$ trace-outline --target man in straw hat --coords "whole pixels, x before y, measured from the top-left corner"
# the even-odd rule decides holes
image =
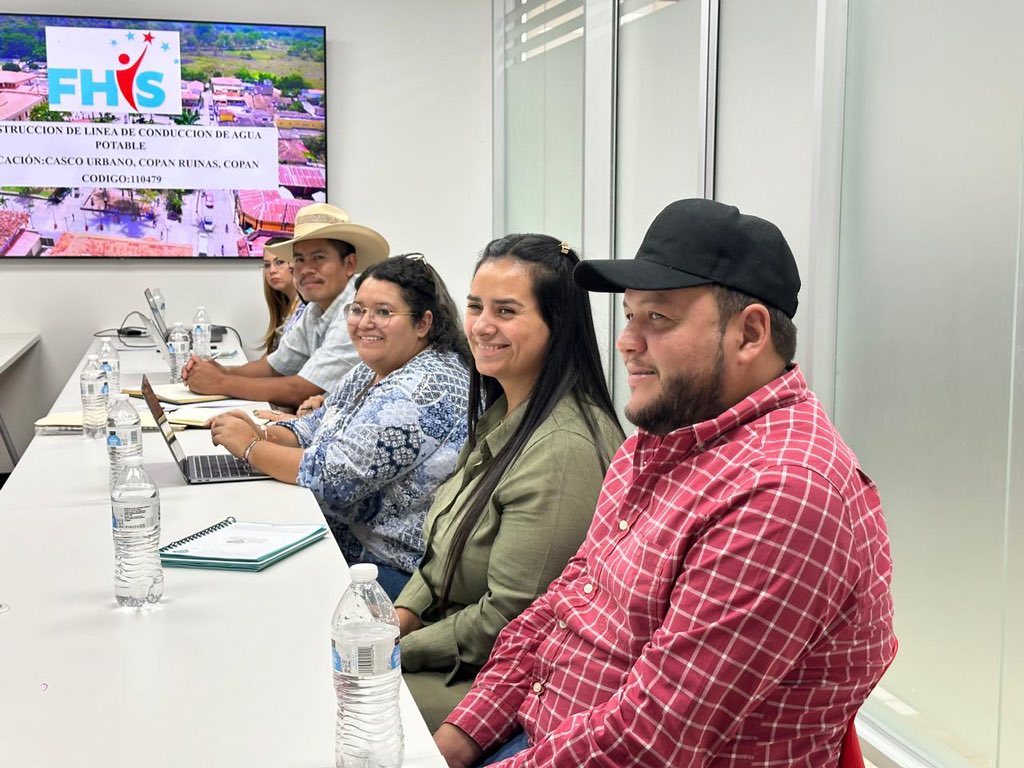
[[[701,766],[708,768],[767,766],[834,766],[851,717],[878,681],[894,654],[889,543],[877,491],[836,431],[793,361],[799,275],[790,248],[775,225],[712,200],[672,202],[652,223],[634,260],[583,261],[573,275],[589,291],[623,292],[626,323],[617,341],[631,392],[624,412],[639,428],[612,459],[588,536],[559,579],[502,632],[473,688],[434,736],[450,766],[473,765],[487,753],[502,766]]]
[[[354,297],[354,275],[372,264],[387,258],[390,246],[379,233],[367,227],[351,223],[346,211],[328,204],[312,204],[301,209],[296,216],[294,238],[266,248],[273,254],[284,257],[292,263],[296,285],[308,304],[302,318],[282,339],[278,349],[266,357],[235,367],[224,367],[212,360],[192,359],[183,371],[183,377],[192,391],[205,394],[222,394],[237,398],[270,402],[294,408],[311,396],[330,391],[359,360],[350,338],[343,309]]]

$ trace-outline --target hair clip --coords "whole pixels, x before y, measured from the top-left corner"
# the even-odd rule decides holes
[[[400,254],[395,258],[405,258],[411,261],[420,261],[425,263],[426,259],[424,254],[420,252],[412,252],[408,253]]]
[[[570,251],[570,247],[567,241],[563,240],[560,244],[560,251],[562,255],[568,255]]]

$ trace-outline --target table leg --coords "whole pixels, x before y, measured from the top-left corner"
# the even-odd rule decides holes
[[[4,444],[11,458],[12,464],[16,465],[19,459],[19,456],[14,442],[2,417],[2,413],[0,413],[0,437],[2,437]]]

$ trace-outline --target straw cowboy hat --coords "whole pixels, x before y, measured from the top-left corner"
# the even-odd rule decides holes
[[[379,233],[367,227],[351,223],[347,212],[340,208],[324,203],[316,203],[301,208],[296,215],[293,239],[273,245],[269,245],[264,248],[273,255],[292,260],[294,243],[315,239],[341,240],[348,243],[355,249],[357,273],[372,265],[387,258],[389,254],[389,244]]]

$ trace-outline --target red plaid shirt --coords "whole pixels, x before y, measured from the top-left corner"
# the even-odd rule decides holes
[[[877,493],[795,367],[718,417],[659,438],[641,430],[623,445],[609,469],[588,536],[560,578],[502,632],[473,689],[448,719],[489,751],[523,727],[532,746],[501,766],[650,766],[803,766],[817,768],[834,765],[847,723],[881,676],[893,654],[890,547]]]

